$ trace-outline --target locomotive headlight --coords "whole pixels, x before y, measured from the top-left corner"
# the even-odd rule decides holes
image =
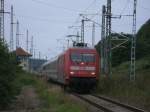
[[[91,72],[91,75],[95,75],[96,73],[95,72]]]
[[[84,65],[84,62],[81,62],[81,65]]]
[[[69,73],[72,75],[75,73],[72,71]]]

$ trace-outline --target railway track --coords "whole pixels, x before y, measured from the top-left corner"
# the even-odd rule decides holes
[[[81,99],[82,100],[83,100],[93,106],[105,112],[147,112],[141,109],[139,109],[135,107],[128,105],[112,100],[111,99],[100,96],[94,95],[85,95],[75,94],[73,95]]]

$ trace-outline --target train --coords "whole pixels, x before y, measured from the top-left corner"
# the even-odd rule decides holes
[[[95,88],[98,82],[100,75],[100,59],[99,55],[96,50],[96,49],[89,47],[87,47],[87,44],[82,43],[78,43],[72,47],[69,48],[57,57],[43,64],[41,68],[41,75],[42,75],[46,76],[48,80],[52,80],[64,86],[62,87],[68,87],[75,90],[80,90],[80,91],[84,90],[85,91],[89,91]]]

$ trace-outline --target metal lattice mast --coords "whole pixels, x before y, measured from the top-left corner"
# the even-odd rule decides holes
[[[29,50],[28,48],[29,44],[29,40],[28,36],[29,38],[29,33],[27,29],[26,34],[26,47],[27,53]]]
[[[34,48],[33,55],[33,59],[37,58],[36,57],[36,50]]]
[[[79,39],[80,35],[79,37],[79,32],[77,32],[76,38],[76,42],[79,43]]]
[[[137,0],[134,0],[134,5],[133,18],[133,26],[132,30],[133,36],[131,42],[131,62],[130,75],[130,80],[133,81],[135,80],[135,68],[136,54],[135,56],[136,50],[136,12]]]
[[[0,39],[1,37],[4,43],[5,38],[4,40],[4,0],[1,0],[0,3]]]
[[[105,18],[106,8],[103,4],[102,9],[102,22],[101,35],[101,49],[100,47],[101,51],[100,49],[101,53],[100,57],[101,55],[101,73],[104,73],[105,69],[105,60],[106,60],[105,56],[106,58],[105,53]]]
[[[31,47],[30,52],[33,56],[33,35],[31,38]]]
[[[3,39],[1,36],[1,29],[0,31],[0,39],[4,40]],[[0,19],[0,28],[1,28],[1,24],[2,20],[1,22],[1,16]]]
[[[111,0],[107,0],[107,4],[106,19],[106,44],[105,42],[106,48],[106,52],[105,50],[106,54],[106,74],[109,75],[111,74]]]
[[[108,63],[109,61],[109,75],[111,75],[112,62],[112,58],[111,54],[112,56],[111,47],[111,37],[112,39],[111,34],[111,16],[112,18],[111,11],[111,0],[108,0],[108,11],[109,17],[108,21],[109,23],[109,32],[108,30],[109,34],[108,46],[109,50],[109,58],[108,56],[109,60]]]
[[[14,25],[13,20],[13,6],[11,6],[11,24],[10,22],[11,26],[10,29],[11,27],[10,32],[10,51],[13,51],[14,49],[14,44],[13,31],[14,31],[13,28],[13,23]]]
[[[95,40],[95,23],[93,21],[92,32],[92,45],[94,48]]]
[[[41,58],[41,52],[39,50],[39,61]]]
[[[16,50],[19,46],[19,34],[20,36],[19,31],[19,21],[17,19],[16,28]]]
[[[82,23],[81,28],[81,43],[84,43],[84,19],[82,19],[81,22]]]
[[[106,55],[105,59],[106,57],[105,64],[105,74],[109,75],[107,74],[109,74],[108,61],[108,39],[109,33],[108,28],[109,30],[108,17],[108,0],[107,1],[106,14],[105,18],[106,16],[106,28],[105,26],[106,30],[106,34],[105,37],[106,35],[105,44],[105,57]]]

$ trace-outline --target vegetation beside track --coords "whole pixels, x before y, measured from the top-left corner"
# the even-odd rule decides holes
[[[12,102],[15,97],[14,97],[16,94],[16,86],[14,81],[16,77],[16,73],[19,68],[17,66],[15,55],[13,53],[9,53],[8,47],[7,46],[2,40],[1,38],[0,41],[0,110],[8,107],[8,105]]]
[[[37,112],[46,112],[50,111],[59,112],[86,112],[86,109],[76,102],[71,100],[68,96],[68,95],[63,92],[63,91],[56,89],[53,88],[52,85],[48,84],[43,80],[40,79],[36,77],[32,74],[26,73],[21,72],[16,80],[16,82],[18,86],[18,90],[21,90],[22,87],[27,86],[33,86],[35,89],[38,96],[40,100],[40,106]]]
[[[105,77],[107,76],[101,74],[97,92],[103,95],[118,99],[123,102],[124,102],[135,105],[136,106],[141,107],[149,111],[150,111],[150,65],[150,19],[140,28],[140,29],[137,34],[137,41],[136,58],[137,56],[136,65],[136,78],[135,82],[130,81],[129,79],[129,75],[130,69],[129,71],[130,66],[130,62],[129,58],[130,54],[130,42],[126,44],[125,43],[125,48],[121,48],[115,49],[117,51],[113,51],[112,58],[113,58],[112,63],[113,64],[112,75],[108,77]],[[100,45],[97,45],[97,48],[100,48]]]
[[[7,44],[0,39],[0,111],[3,110],[9,110],[10,107],[11,109],[12,104],[14,104],[17,99],[17,97],[20,93],[23,87],[27,86],[31,86],[30,85],[34,87],[39,97],[39,98],[42,102],[38,112],[46,112],[50,111],[61,112],[86,112],[85,108],[83,107],[79,104],[78,103],[71,100],[68,97],[64,92],[56,91],[51,90],[44,81],[40,80],[37,78],[32,74],[26,73],[20,69],[17,65],[16,57],[15,54],[9,52]]]
[[[150,61],[149,56],[148,58],[142,59],[138,61],[137,60],[136,77],[136,81],[134,82],[129,81],[129,62],[124,63],[117,67],[113,69],[113,73],[111,77],[109,78],[103,75],[101,75],[101,76],[98,87],[97,92],[100,94],[114,98],[120,100],[120,101],[128,103],[145,109],[149,111],[150,111],[150,75]]]

